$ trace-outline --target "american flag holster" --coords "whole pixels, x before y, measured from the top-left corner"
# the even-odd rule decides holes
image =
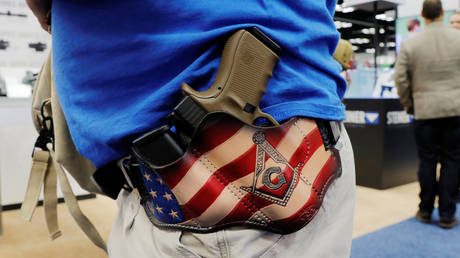
[[[328,135],[321,130],[322,125],[312,119],[296,117],[279,126],[267,127],[250,126],[230,116],[211,118],[198,130],[181,158],[166,165],[156,166],[134,153],[136,160],[128,165],[129,180],[141,197],[141,202],[151,222],[159,227],[198,232],[208,232],[229,226],[242,225],[282,234],[289,234],[302,228],[314,218],[320,207],[328,187],[341,173],[341,162],[338,150],[331,146],[329,140],[323,140]]]

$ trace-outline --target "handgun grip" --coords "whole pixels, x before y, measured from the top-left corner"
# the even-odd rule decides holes
[[[185,95],[189,96],[204,108],[207,112],[217,112],[219,111],[228,113],[248,124],[252,124],[257,118],[262,117],[267,119],[277,126],[279,124],[271,116],[260,111],[259,106],[260,101],[265,92],[266,85],[269,79],[272,75],[272,71],[279,59],[276,53],[274,52],[256,37],[246,30],[239,30],[232,35],[227,42],[224,48],[220,65],[215,80],[207,91],[200,92],[193,90],[190,86],[185,83],[182,84],[182,89]]]

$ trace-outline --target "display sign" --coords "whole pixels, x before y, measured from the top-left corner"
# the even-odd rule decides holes
[[[352,124],[379,124],[379,113],[377,112],[371,111],[347,110],[346,112],[345,110],[346,118],[345,123]]]
[[[387,125],[391,125],[406,124],[412,123],[414,120],[413,116],[406,113],[406,111],[388,111],[387,114]]]
[[[345,124],[366,125],[378,125],[380,122],[380,116],[379,112],[375,111],[351,110],[345,111],[346,117]],[[394,125],[409,124],[413,122],[414,120],[413,116],[406,113],[403,109],[402,111],[386,111],[386,125]]]

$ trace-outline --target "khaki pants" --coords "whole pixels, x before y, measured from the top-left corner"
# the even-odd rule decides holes
[[[120,193],[117,201],[119,210],[109,238],[108,249],[110,258],[177,257],[298,257],[311,257],[315,258],[324,257],[350,257],[355,191],[355,172],[353,154],[350,142],[344,129],[340,141],[343,146],[340,152],[342,163],[342,176],[332,184],[326,194],[321,208],[314,219],[306,226],[297,232],[286,235],[281,235],[259,230],[239,227],[234,227],[211,233],[195,233],[173,230],[166,230],[155,227],[148,219],[135,194],[124,191]]]

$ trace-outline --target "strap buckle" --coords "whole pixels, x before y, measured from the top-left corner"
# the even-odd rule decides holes
[[[47,145],[48,143],[52,143],[54,149],[54,126],[52,117],[50,116],[45,115],[45,113],[44,108],[47,103],[46,101],[42,103],[41,108],[41,117],[38,121],[40,125],[41,128],[39,132],[39,135],[34,145],[34,148],[32,153],[32,157],[34,156],[35,148],[39,148],[42,150],[46,151],[48,150]]]

